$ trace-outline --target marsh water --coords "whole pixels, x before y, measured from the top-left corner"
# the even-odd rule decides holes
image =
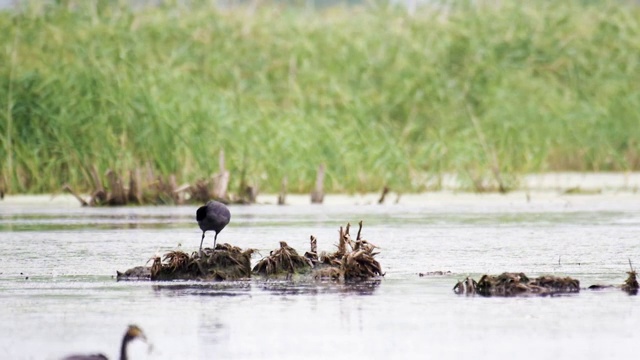
[[[628,193],[590,196],[527,196],[519,194],[505,196],[429,195],[382,206],[345,201],[323,205],[263,205],[231,207],[232,222],[220,235],[217,241],[255,248],[265,255],[283,240],[303,253],[309,248],[309,235],[317,235],[319,250],[333,250],[339,226],[364,220],[363,237],[380,247],[378,258],[386,274],[380,282],[357,285],[248,281],[233,283],[187,282],[116,282],[115,272],[146,263],[151,256],[178,248],[189,252],[197,249],[201,234],[194,219],[196,206],[168,207],[85,208],[73,203],[0,201],[0,359],[56,359],[72,353],[103,353],[117,359],[120,340],[127,325],[133,322],[143,328],[152,344],[151,349],[141,342],[133,342],[129,350],[131,359],[454,359],[468,357],[535,359],[593,359],[634,357],[639,338],[640,299],[618,290],[586,291],[566,296],[511,298],[458,297],[451,290],[458,279],[511,271],[533,275],[550,274],[576,277],[584,287],[597,283],[622,284],[629,269],[628,258],[640,265],[640,195]],[[435,271],[451,271],[444,275],[417,275]]]

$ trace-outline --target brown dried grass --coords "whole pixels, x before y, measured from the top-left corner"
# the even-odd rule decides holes
[[[508,273],[506,272],[499,275],[483,275],[477,282],[469,277],[463,281],[457,283],[453,289],[456,294],[478,294],[484,296],[506,296],[531,295],[545,295],[565,293],[575,293],[580,291],[580,285],[578,280],[568,277],[558,277],[549,275],[541,276],[531,280],[523,273]]]
[[[198,252],[194,252],[190,255],[184,252],[178,250],[169,252],[162,256],[162,260],[158,257],[153,258],[153,263],[151,267],[151,280],[203,279],[212,280],[236,280],[244,278],[249,278],[251,274],[250,262],[254,249],[248,249],[243,251],[241,248],[228,244],[217,244],[215,251],[209,250],[204,250],[201,258]]]
[[[271,252],[269,256],[262,259],[253,269],[254,273],[265,276],[272,276],[298,274],[306,273],[312,269],[312,278],[336,281],[358,281],[367,280],[384,275],[381,266],[374,257],[379,253],[375,252],[376,246],[361,238],[362,222],[360,222],[360,226],[356,240],[352,239],[349,233],[350,229],[350,224],[339,229],[339,239],[336,252],[332,253],[323,252],[318,257],[317,250],[317,239],[312,235],[310,239],[311,249],[302,256],[284,242],[280,242],[280,248]]]
[[[358,281],[367,280],[384,275],[380,264],[374,257],[379,253],[375,252],[376,246],[361,238],[362,228],[362,221],[360,221],[356,240],[353,240],[350,235],[350,224],[347,224],[346,228],[340,228],[339,233],[339,240],[336,252],[331,254],[322,253],[317,265],[317,270],[314,270],[314,277],[319,278],[336,280],[336,278],[346,281]],[[332,268],[337,270],[326,270],[326,268]]]
[[[254,273],[265,276],[275,276],[285,274],[305,273],[312,267],[312,261],[306,257],[299,255],[296,250],[291,247],[285,242],[281,240],[280,244],[280,248],[271,252],[269,256],[263,258],[254,266],[253,271]]]

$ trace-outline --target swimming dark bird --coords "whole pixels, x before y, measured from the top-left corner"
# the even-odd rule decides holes
[[[229,223],[231,215],[229,209],[223,203],[211,200],[205,205],[199,208],[196,213],[196,219],[200,228],[203,232],[200,247],[200,252],[202,252],[202,246],[206,231],[215,231],[213,250],[214,248],[215,250],[218,233]]]
[[[119,360],[128,360],[127,352],[127,348],[129,343],[134,339],[139,338],[146,342],[147,339],[143,332],[138,326],[130,324],[122,340]],[[63,360],[109,360],[104,354],[91,354],[89,355],[72,355],[64,358]]]

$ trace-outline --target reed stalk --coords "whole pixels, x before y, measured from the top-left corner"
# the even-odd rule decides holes
[[[511,189],[523,173],[552,171],[640,171],[640,61],[640,7],[623,1],[430,2],[411,11],[379,4],[317,8],[278,5],[269,1],[219,8],[206,1],[133,8],[118,2],[36,2],[18,12],[0,11],[0,33],[13,35],[0,37],[0,105],[4,119],[0,123],[2,172],[8,192],[56,192],[66,183],[78,191],[91,191],[93,166],[102,177],[108,168],[122,174],[149,166],[159,175],[175,174],[178,183],[192,182],[216,172],[218,153],[224,149],[233,187],[242,173],[264,192],[278,192],[286,176],[290,193],[309,193],[314,185],[317,164],[326,164],[325,192],[380,191],[385,185],[394,191],[408,192],[435,189],[445,174],[458,174],[463,188],[473,189],[478,179],[494,180]]]

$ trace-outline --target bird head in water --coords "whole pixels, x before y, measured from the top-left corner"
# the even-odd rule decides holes
[[[134,338],[139,338],[145,341],[147,340],[145,335],[141,328],[136,325],[129,325],[129,326],[125,335],[125,336],[131,340],[136,339]]]
[[[129,325],[123,337],[120,352],[120,360],[128,360],[127,350],[128,344],[135,339],[140,339],[147,343],[147,338],[141,328],[136,325]],[[64,358],[64,360],[102,360],[109,359],[103,354],[92,354],[90,355],[72,355]],[[151,351],[151,344],[149,344],[149,351]]]

